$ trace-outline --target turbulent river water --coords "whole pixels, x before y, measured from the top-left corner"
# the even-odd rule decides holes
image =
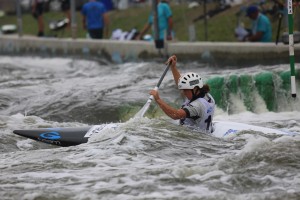
[[[212,93],[215,97],[218,105],[214,120],[224,120],[244,123],[299,133],[293,136],[286,136],[250,131],[244,131],[231,138],[217,138],[213,136],[190,131],[168,118],[153,103],[145,118],[139,119],[132,118],[147,100],[149,90],[155,86],[165,67],[163,63],[153,62],[146,62],[119,64],[113,64],[106,61],[93,61],[65,58],[15,57],[1,56],[0,64],[0,199],[40,200],[49,199],[118,199],[123,200],[146,199],[273,199],[300,199],[300,99],[291,99],[288,78],[289,65],[264,66],[254,66],[246,68],[235,66],[212,67],[194,62],[186,63],[178,63],[178,67],[181,72],[193,71],[199,73],[211,86]],[[14,129],[32,129],[48,127],[80,127],[88,125],[119,122],[123,123],[118,129],[105,131],[99,135],[93,135],[87,143],[70,147],[59,147],[35,141],[13,134]],[[182,100],[169,72],[161,85],[159,96],[175,106],[179,106]],[[296,84],[299,96],[299,78]],[[297,74],[299,69],[296,64]]]

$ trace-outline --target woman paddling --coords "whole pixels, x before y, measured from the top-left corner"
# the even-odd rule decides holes
[[[203,132],[210,133],[213,131],[212,123],[215,107],[215,102],[213,98],[209,93],[210,90],[207,84],[204,85],[201,77],[197,74],[192,72],[181,75],[176,67],[177,59],[175,54],[168,59],[167,64],[169,64],[171,68],[174,80],[179,89],[183,94],[187,98],[180,109],[173,108],[160,98],[157,90],[151,90],[150,93],[154,98],[157,104],[158,104],[165,114],[175,120],[180,119],[180,124],[183,125],[191,126]]]

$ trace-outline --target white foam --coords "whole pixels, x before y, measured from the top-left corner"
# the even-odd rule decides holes
[[[28,150],[33,148],[32,142],[34,141],[30,139],[24,139],[26,140],[17,141],[17,144],[16,144],[19,149],[22,150]]]

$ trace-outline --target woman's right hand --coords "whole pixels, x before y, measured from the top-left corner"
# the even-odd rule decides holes
[[[152,90],[148,93],[153,96],[155,100],[156,101],[160,99],[159,94],[157,90]]]
[[[177,57],[175,55],[171,55],[173,56],[169,57],[168,61],[165,63],[168,65],[170,65],[170,67],[175,67],[177,62]]]

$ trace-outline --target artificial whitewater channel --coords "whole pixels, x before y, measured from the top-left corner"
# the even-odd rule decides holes
[[[200,134],[179,126],[163,114],[156,105],[152,104],[145,118],[137,120],[131,119],[147,100],[149,90],[155,86],[165,67],[162,61],[142,61],[121,63],[117,64],[103,58],[94,60],[72,57],[8,56],[0,56],[0,157],[1,161],[0,190],[1,199],[123,199],[238,199],[300,199],[300,135],[283,136],[252,131],[244,131],[234,137],[226,138],[216,138],[210,135]],[[181,61],[178,56],[178,67],[181,72],[193,71],[202,75],[204,79],[211,87],[211,92],[217,103],[217,109],[214,120],[227,120],[300,133],[300,101],[290,96],[289,64],[252,65],[245,67],[225,65],[212,65],[195,61]],[[109,130],[100,135],[94,135],[86,144],[70,147],[58,147],[24,138],[12,133],[14,129],[27,129],[51,127],[79,127],[87,125],[124,122],[121,129]],[[161,85],[159,96],[175,106],[180,106],[182,100],[169,72]],[[300,96],[299,65],[296,64],[298,97]],[[121,134],[122,140],[109,139]]]

